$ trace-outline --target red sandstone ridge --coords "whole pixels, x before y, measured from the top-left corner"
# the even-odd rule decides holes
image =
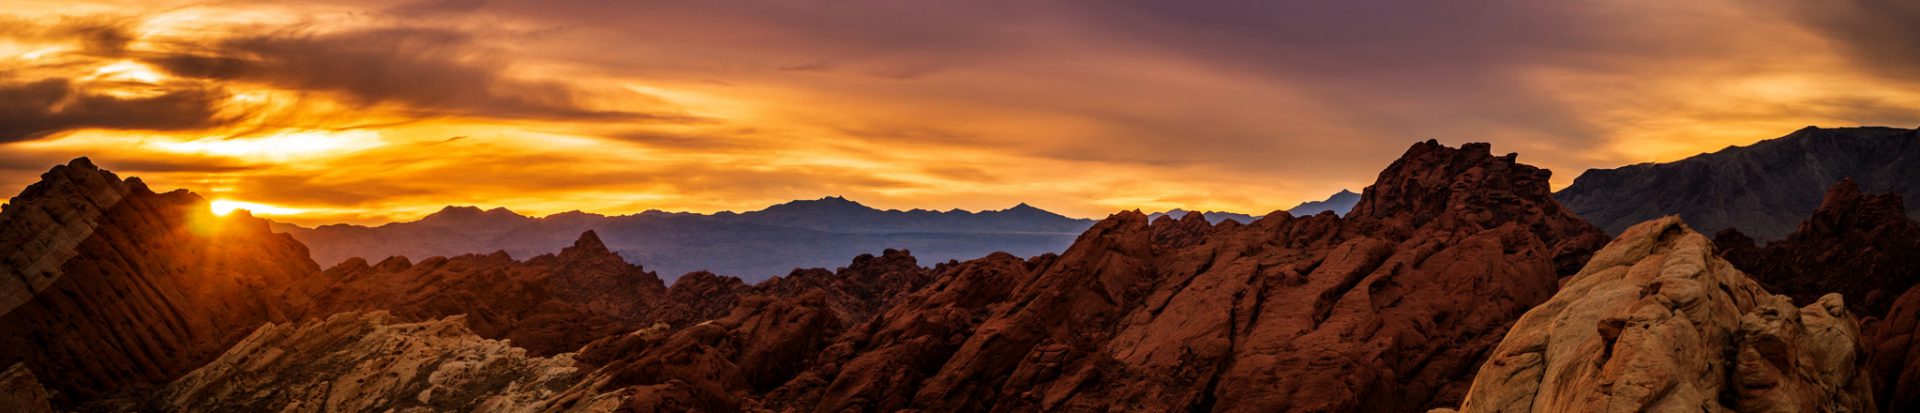
[[[415,264],[404,257],[390,257],[374,266],[356,257],[325,271],[331,283],[315,297],[313,314],[320,315],[362,310],[385,310],[402,320],[425,321],[463,314],[473,331],[483,338],[508,339],[515,345],[545,355],[572,351],[597,338],[624,333],[658,322],[685,322],[699,317],[666,302],[667,289],[656,275],[626,262],[605,247],[596,234],[590,230],[558,254],[541,255],[525,261],[515,261],[505,253],[426,258]]]
[[[1450,149],[1431,141],[1415,145],[1371,186],[1347,219],[1328,214],[1298,218],[1279,212],[1250,224],[1209,224],[1201,214],[1151,222],[1138,212],[1120,213],[1098,223],[1063,254],[1024,261],[1001,254],[938,269],[932,282],[868,321],[848,328],[790,380],[756,398],[767,377],[702,385],[690,380],[668,399],[703,401],[695,407],[752,407],[800,411],[1045,411],[1068,410],[1182,411],[1408,411],[1457,403],[1482,357],[1521,313],[1554,293],[1561,270],[1573,268],[1605,240],[1604,235],[1556,204],[1547,194],[1549,172],[1490,154],[1486,143]],[[750,306],[724,321],[666,342],[685,348],[728,342],[755,317]],[[816,323],[808,311],[783,310],[792,323]],[[651,372],[681,371],[672,363],[640,361]],[[638,383],[669,383],[669,375],[653,374]]]
[[[0,247],[9,277],[1,281],[9,308],[0,318],[0,366],[22,362],[62,400],[80,400],[134,386],[165,382],[212,359],[262,323],[299,317],[304,305],[297,281],[319,276],[319,269],[307,257],[307,250],[288,236],[269,232],[265,221],[241,214],[224,217],[212,216],[204,199],[184,191],[154,193],[136,179],[123,180],[83,158],[53,169],[0,210]]]
[[[1864,316],[1877,316],[1885,313],[1893,298],[1920,281],[1920,223],[1908,217],[1901,196],[1894,194],[1864,194],[1853,180],[1847,179],[1832,186],[1813,215],[1785,239],[1757,247],[1752,239],[1736,230],[1725,230],[1715,237],[1722,256],[1772,290],[1789,295],[1798,303],[1806,304],[1826,293],[1839,292]]]

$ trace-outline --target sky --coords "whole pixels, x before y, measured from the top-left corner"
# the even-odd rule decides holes
[[[1262,213],[1364,186],[1414,141],[1492,142],[1496,152],[1518,152],[1522,162],[1553,169],[1556,189],[1587,169],[1672,160],[1787,134],[1806,125],[1920,127],[1920,14],[1920,2],[1870,0],[1528,1],[882,1],[213,1],[209,2],[0,0],[0,186],[16,192],[53,165],[79,156],[160,189],[185,188],[273,219],[304,224],[409,221],[448,205],[504,206],[523,213],[753,210],[784,201],[840,195],[880,208],[1001,209],[1023,202],[1072,216],[1100,217],[1117,210],[1178,208]]]

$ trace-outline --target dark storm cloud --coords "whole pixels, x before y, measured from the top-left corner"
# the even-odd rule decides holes
[[[1884,76],[1907,80],[1920,80],[1920,2],[1889,0],[1832,0],[1813,2],[1789,2],[1788,14],[1808,27],[1824,34],[1849,53],[1852,59]]]
[[[131,29],[136,20],[123,17],[109,16],[60,17],[51,21],[35,21],[7,16],[0,16],[0,37],[32,42],[65,43],[70,42],[80,44],[86,52],[99,54],[116,55],[125,51],[128,44],[136,38]]]
[[[333,92],[355,105],[394,103],[418,111],[417,115],[464,115],[509,118],[689,121],[691,117],[667,112],[655,113],[592,109],[584,105],[579,91],[559,82],[520,80],[504,74],[512,61],[477,43],[471,34],[447,29],[398,27],[323,33],[297,31],[235,36],[217,40],[200,50],[183,46],[179,52],[155,54],[146,60],[176,76],[224,82],[246,82],[299,91]]]
[[[64,79],[45,79],[26,83],[0,84],[0,143],[37,139],[72,129],[93,128],[132,130],[187,130],[211,127],[227,121],[218,114],[219,103],[226,98],[226,93],[217,89],[195,88],[180,88],[145,97],[122,97],[88,92]]]

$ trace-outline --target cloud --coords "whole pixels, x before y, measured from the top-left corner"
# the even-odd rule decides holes
[[[99,15],[87,16],[63,16],[48,22],[42,22],[8,16],[0,15],[0,38],[39,43],[75,43],[83,46],[83,50],[96,54],[117,55],[125,51],[127,47],[136,37],[131,28],[135,20],[123,17]]]
[[[82,90],[67,79],[45,79],[24,83],[0,84],[0,142],[32,140],[71,129],[92,128],[131,130],[188,130],[212,127],[227,121],[219,114],[218,105],[227,96],[222,90],[203,88],[171,89],[152,96],[120,97]]]
[[[590,108],[583,104],[580,92],[559,82],[522,80],[504,74],[513,61],[478,43],[470,33],[434,28],[384,27],[336,32],[282,31],[221,38],[202,48],[180,47],[181,51],[156,54],[146,60],[176,76],[222,82],[254,83],[289,90],[336,93],[351,104],[366,106],[388,103],[400,104],[418,116],[453,115],[511,118],[629,121],[692,121],[690,116],[668,112],[651,113]]]
[[[1815,2],[1785,1],[1784,13],[1809,28],[1819,32],[1843,48],[1853,60],[1883,76],[1910,81],[1920,80],[1920,3],[1908,1],[1860,0],[1834,0]]]

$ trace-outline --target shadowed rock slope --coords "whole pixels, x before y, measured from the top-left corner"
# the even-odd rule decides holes
[[[139,410],[170,412],[364,412],[393,411],[454,412],[610,411],[618,403],[591,396],[562,395],[581,381],[584,373],[568,355],[542,359],[502,341],[483,339],[468,330],[462,317],[407,324],[383,312],[335,314],[322,320],[263,326],[216,360],[164,387],[142,403]]]
[[[426,258],[415,264],[405,257],[391,257],[373,266],[357,257],[325,271],[329,286],[314,297],[314,314],[382,309],[405,321],[423,321],[464,314],[470,327],[482,337],[509,340],[542,356],[571,351],[597,338],[626,332],[658,322],[683,323],[698,316],[667,300],[667,289],[659,278],[606,249],[595,233],[588,231],[563,251],[516,262],[503,251],[492,254]]]
[[[1757,247],[1752,239],[1737,230],[1722,231],[1715,239],[1721,255],[1773,291],[1791,296],[1799,303],[1808,303],[1826,293],[1839,292],[1863,315],[1877,317],[1885,313],[1895,297],[1920,281],[1920,223],[1906,216],[1903,200],[1896,194],[1866,194],[1849,178],[1833,186],[1810,218],[1785,239]]]
[[[1839,128],[1808,127],[1782,137],[1666,163],[1651,163],[1587,171],[1556,196],[1564,205],[1614,235],[1630,226],[1667,215],[1678,215],[1692,227],[1709,234],[1734,227],[1758,239],[1773,240],[1784,238],[1820,205],[1823,191],[1841,179],[1852,176],[1866,192],[1893,192],[1909,199],[1920,199],[1920,130],[1877,127]],[[1908,216],[1920,217],[1920,209],[1907,209]]]
[[[286,235],[269,232],[265,221],[241,214],[218,218],[210,213],[206,201],[185,191],[154,193],[136,179],[123,180],[83,158],[53,169],[11,201],[0,215],[7,276],[0,291],[11,306],[0,318],[0,366],[22,363],[62,400],[81,400],[135,386],[162,383],[209,361],[262,323],[299,318],[305,306],[300,282],[320,275],[304,247]]]

